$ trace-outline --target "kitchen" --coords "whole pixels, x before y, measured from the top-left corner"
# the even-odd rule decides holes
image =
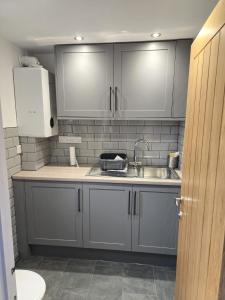
[[[225,0],[190,2],[168,1],[162,12],[163,3],[142,2],[142,8],[134,0],[130,8],[128,1],[106,4],[99,0],[95,6],[87,1],[56,2],[53,11],[50,3],[38,3],[23,1],[19,4],[0,1],[0,38],[1,68],[0,73],[1,125],[1,189],[3,197],[0,210],[1,244],[0,250],[2,265],[0,269],[1,299],[34,299],[101,299],[147,299],[156,300],[223,299],[224,295],[224,191],[222,179],[224,174],[223,150],[224,136],[224,109],[225,65],[223,54],[225,49],[224,14]],[[98,13],[102,9],[101,19]]]

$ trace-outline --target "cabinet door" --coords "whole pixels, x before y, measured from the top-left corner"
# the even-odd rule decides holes
[[[174,64],[175,58],[175,42],[153,42],[151,43],[132,43],[115,45],[115,76],[114,80],[115,90],[115,102],[116,118],[122,118],[142,119],[151,118],[156,118],[171,117],[173,93]]]
[[[192,40],[180,40],[176,42],[176,53],[175,66],[174,85],[173,100],[173,104],[172,117],[177,118],[185,118],[186,108],[188,79],[189,69],[190,51]]]
[[[113,117],[112,109],[113,105],[112,100],[113,74],[113,46],[109,44],[107,45],[78,45],[56,46],[56,62],[57,84],[57,103],[58,117],[91,118],[100,118]]]
[[[84,247],[93,248],[117,250],[131,250],[131,214],[130,216],[131,187],[110,185],[84,185],[84,192]]]
[[[175,203],[175,199],[178,194],[178,189],[164,187],[156,188],[136,187],[134,191],[133,225],[132,229],[133,235],[133,240],[132,251],[155,253],[158,254],[176,254],[178,229],[178,222],[177,209]]]
[[[35,182],[28,182],[26,185],[26,201],[28,233],[28,242],[31,244],[53,245],[62,246],[82,246],[82,200],[81,185],[68,184]]]

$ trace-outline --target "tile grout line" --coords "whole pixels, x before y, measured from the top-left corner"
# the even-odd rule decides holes
[[[97,260],[94,260],[94,264],[93,273],[91,275],[90,281],[87,293],[87,297],[86,300],[90,299],[89,298],[89,294],[91,285],[94,275],[96,266]]]

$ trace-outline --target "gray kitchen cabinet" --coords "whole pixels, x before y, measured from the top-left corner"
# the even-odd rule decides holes
[[[110,44],[84,45],[60,45],[55,47],[56,61],[57,105],[57,110],[58,118],[73,118],[80,119],[84,118],[97,119],[162,119],[185,118],[189,59],[191,40],[180,40],[176,41]]]
[[[19,252],[24,257],[29,255],[30,250],[29,245],[42,245],[59,246],[80,247],[111,250],[118,250],[172,255],[176,254],[178,230],[178,219],[175,198],[179,195],[180,187],[140,185],[93,183],[86,183],[82,185],[75,183],[64,183],[48,181],[14,181],[14,189]]]
[[[45,245],[66,246],[75,246],[79,247],[83,245],[82,236],[82,185],[69,183],[38,182],[25,182],[26,204],[27,225],[28,235],[28,243],[31,244]]]
[[[172,113],[172,117],[175,118],[185,118],[186,108],[187,95],[188,85],[189,63],[190,57],[190,51],[192,40],[178,40],[176,43],[176,53],[175,66],[174,85],[173,100]]]
[[[86,184],[83,191],[84,197],[84,214],[83,219],[84,223],[84,247],[91,248],[118,250],[131,250],[131,203],[132,187],[123,185],[106,185],[102,184],[96,185],[90,184]]]
[[[114,56],[115,58],[114,68],[115,110],[115,117],[119,119],[122,118],[140,119],[157,118],[171,118],[171,113],[173,98],[173,84],[174,74],[175,48],[176,42],[149,42],[147,43],[130,43],[116,44]]]
[[[72,118],[111,118],[113,115],[113,97],[112,93],[113,83],[113,45],[109,44],[99,44],[97,45],[72,45],[56,46],[55,50],[56,58],[57,108],[57,114],[59,118],[71,117]]]
[[[175,204],[175,199],[178,195],[180,189],[172,187],[153,187],[135,186],[134,191],[133,218],[132,219],[132,250],[139,252],[175,255],[177,247],[178,227],[178,223],[177,210]]]

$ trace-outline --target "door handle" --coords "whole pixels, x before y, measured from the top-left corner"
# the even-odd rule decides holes
[[[116,85],[115,90],[115,111],[119,110],[118,109],[118,88]]]
[[[81,190],[79,187],[78,192],[78,212],[81,212]]]
[[[181,211],[179,211],[178,215],[179,219],[183,216],[183,212]]]
[[[178,215],[179,219],[182,217],[183,213],[181,210],[181,206],[183,199],[182,195],[181,197],[179,197],[175,198],[176,201],[176,205],[178,209]]]
[[[110,111],[112,111],[112,87],[110,85]]]
[[[128,202],[128,215],[131,215],[131,191],[129,191]]]
[[[181,204],[182,198],[183,197],[179,197],[175,198],[176,202],[176,206],[179,208]]]
[[[137,199],[137,193],[135,190],[134,195],[134,202],[133,215],[136,215],[136,211]]]

